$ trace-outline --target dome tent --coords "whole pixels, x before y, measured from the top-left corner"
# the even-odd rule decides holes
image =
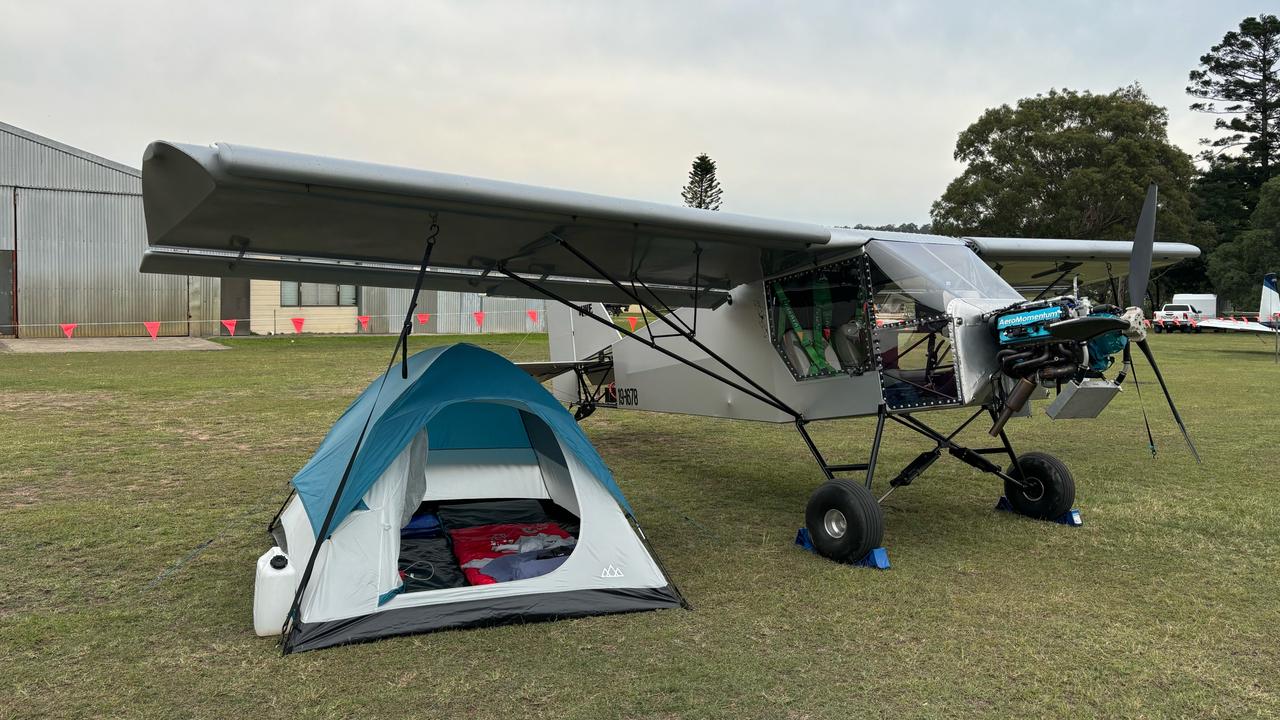
[[[501,356],[467,344],[428,349],[409,358],[407,379],[396,366],[369,386],[340,417],[308,463],[291,480],[295,492],[272,524],[272,535],[295,575],[304,578],[297,613],[286,628],[285,653],[432,630],[674,607],[684,601],[650,553],[616,482],[570,414],[535,380]],[[549,572],[486,584],[455,583],[429,589],[411,586],[403,566],[409,531],[424,510],[435,513],[447,542],[461,561],[460,533],[489,528],[513,529],[569,547]],[[272,566],[259,562],[258,593],[269,586],[262,575]],[[329,534],[317,538],[330,512]]]

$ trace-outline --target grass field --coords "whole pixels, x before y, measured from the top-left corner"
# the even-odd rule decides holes
[[[1059,454],[1075,472],[1085,524],[1078,530],[994,512],[997,482],[947,458],[886,502],[890,572],[843,567],[798,550],[791,542],[819,473],[792,428],[673,416],[600,412],[583,424],[625,490],[653,544],[694,609],[415,636],[280,658],[275,642],[253,636],[250,613],[254,559],[267,547],[263,528],[285,496],[286,484],[348,402],[385,364],[392,338],[232,340],[227,352],[0,356],[0,717],[820,718],[885,717],[1268,717],[1280,715],[1280,372],[1268,345],[1246,336],[1200,335],[1152,339],[1206,463],[1192,462],[1153,386],[1143,386],[1161,454],[1152,461],[1132,386],[1095,422],[1012,421],[1014,446]],[[820,442],[836,460],[849,462],[866,453],[872,423],[864,420],[819,425]],[[478,342],[521,361],[546,357],[542,336],[482,336]],[[922,440],[890,425],[882,480],[925,448]],[[458,338],[414,338],[415,347]],[[949,425],[962,418],[951,413],[930,418]]]

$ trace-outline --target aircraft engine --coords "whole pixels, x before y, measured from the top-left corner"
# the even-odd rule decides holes
[[[1010,417],[1020,412],[1038,387],[1053,388],[1059,392],[1059,401],[1049,410],[1052,417],[1096,417],[1118,391],[1118,384],[1105,380],[1103,373],[1111,367],[1128,342],[1125,332],[1131,329],[1128,321],[1122,318],[1120,309],[1110,305],[1093,305],[1088,299],[1067,297],[1021,303],[992,314],[990,323],[1000,348],[996,356],[1001,374],[1012,381],[1012,388],[1006,388],[1004,407],[991,431],[996,436]]]

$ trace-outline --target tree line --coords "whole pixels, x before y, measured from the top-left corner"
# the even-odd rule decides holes
[[[921,226],[909,223],[872,228],[959,235],[1047,238],[1132,239],[1148,182],[1160,185],[1159,240],[1189,242],[1202,248],[1201,258],[1177,264],[1153,279],[1148,293],[1153,306],[1172,291],[1215,292],[1242,310],[1252,309],[1262,274],[1280,270],[1280,17],[1262,14],[1246,18],[1205,53],[1189,74],[1190,110],[1215,116],[1214,136],[1202,139],[1198,162],[1168,140],[1168,110],[1153,103],[1138,83],[1103,94],[1061,88],[988,110],[958,136],[953,157],[966,165],[930,208],[931,223]],[[704,153],[695,160],[682,196],[687,206],[718,210],[722,196],[713,161]]]

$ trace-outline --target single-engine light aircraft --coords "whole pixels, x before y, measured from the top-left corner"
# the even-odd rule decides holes
[[[1191,450],[1195,452],[1146,341],[1141,304],[1152,268],[1199,255],[1194,245],[1155,241],[1156,188],[1148,189],[1133,243],[1066,239],[962,238],[824,227],[387,166],[230,145],[200,146],[155,142],[145,152],[142,179],[149,246],[140,264],[143,272],[256,278],[410,288],[433,288],[555,301],[561,310],[550,315],[551,362],[526,364],[526,370],[554,387],[580,420],[602,407],[794,424],[825,479],[808,500],[804,520],[817,552],[836,561],[856,563],[882,543],[884,496],[913,481],[945,453],[998,478],[1014,511],[1033,518],[1054,519],[1072,508],[1075,481],[1063,461],[1043,452],[1016,453],[1004,429],[1011,416],[1029,413],[1028,400],[1058,393],[1046,412],[1055,419],[1097,417],[1133,372],[1129,349],[1136,344],[1149,362]],[[863,462],[833,463],[819,450],[807,428],[817,420],[874,417],[869,454]],[[886,422],[912,429],[933,445],[892,476],[883,495],[872,494]],[[1129,308],[1095,302],[1071,288],[1127,274]],[[615,324],[601,303],[639,305],[647,323],[634,329]],[[991,448],[960,445],[959,432],[981,417],[988,417]],[[961,408],[969,414],[952,432],[938,430],[921,418],[926,412]],[[407,309],[397,351],[406,349],[413,306]],[[1040,288],[1031,300],[1018,290]]]

